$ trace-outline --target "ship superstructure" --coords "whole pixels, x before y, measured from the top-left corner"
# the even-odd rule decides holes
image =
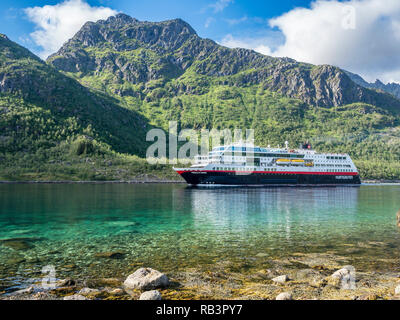
[[[310,143],[305,143],[298,149],[289,149],[287,142],[285,148],[264,148],[245,143],[238,143],[214,148],[206,155],[196,155],[194,164],[188,168],[174,168],[189,184],[194,185],[345,185],[357,185],[361,183],[357,168],[348,154],[326,153],[319,153],[312,149]]]

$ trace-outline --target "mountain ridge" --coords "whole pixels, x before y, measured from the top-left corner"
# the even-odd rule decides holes
[[[391,94],[397,98],[400,98],[400,84],[394,82],[385,84],[377,78],[374,83],[372,83],[365,81],[362,77],[357,74],[347,71],[345,71],[352,80],[356,83],[364,87],[372,89],[380,90]]]
[[[161,22],[141,22],[122,13],[104,20],[87,24],[55,54],[49,57],[47,61],[59,70],[65,72],[116,72],[115,81],[124,81],[136,83],[162,79],[170,80],[179,78],[192,66],[197,76],[220,77],[242,75],[241,83],[237,81],[234,85],[263,84],[264,88],[280,93],[291,98],[298,98],[304,102],[315,106],[332,107],[357,102],[361,102],[390,108],[400,113],[400,101],[391,95],[366,88],[353,81],[346,72],[336,67],[328,65],[317,66],[298,62],[289,58],[276,58],[263,55],[252,50],[238,48],[232,49],[221,46],[209,39],[200,38],[189,24],[180,19],[169,20]],[[139,63],[132,62],[128,53],[139,49],[144,47],[150,57],[143,56]],[[103,55],[95,55],[94,48],[103,51]],[[154,67],[155,63],[161,67]]]

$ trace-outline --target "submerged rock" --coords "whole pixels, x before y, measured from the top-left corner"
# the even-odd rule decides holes
[[[397,226],[400,227],[400,209],[397,213],[397,217],[396,215],[397,221]]]
[[[3,240],[1,241],[4,246],[11,248],[15,250],[27,250],[33,248],[34,246],[27,241],[26,240],[10,239],[8,240]]]
[[[291,293],[287,292],[286,292],[279,294],[276,298],[276,300],[293,300]]]
[[[13,265],[17,265],[26,261],[26,259],[22,257],[11,257],[10,259],[6,260],[6,264]]]
[[[258,258],[264,258],[269,256],[269,254],[265,253],[261,253],[263,252],[259,253],[255,256]]]
[[[282,275],[277,277],[276,277],[272,279],[272,281],[277,283],[281,283],[281,284],[286,282],[289,281],[289,277],[286,275]]]
[[[156,290],[151,290],[153,291],[147,291],[141,294],[139,300],[161,300],[162,298],[161,294],[160,292]]]
[[[117,259],[123,259],[125,257],[126,253],[117,251],[118,252],[105,252],[97,253],[96,252],[95,257],[100,258]]]
[[[165,287],[169,285],[169,281],[168,277],[164,274],[156,270],[149,268],[140,268],[132,274],[128,276],[124,283],[124,288],[127,290],[131,290],[135,289],[144,290],[154,289],[162,287]]]

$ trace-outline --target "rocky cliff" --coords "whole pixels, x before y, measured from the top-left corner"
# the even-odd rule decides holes
[[[354,82],[344,70],[328,65],[316,66],[302,63],[286,58],[275,58],[263,55],[247,49],[230,49],[219,45],[212,40],[200,38],[189,24],[179,19],[161,22],[142,22],[123,14],[104,20],[86,23],[79,32],[56,53],[48,58],[48,62],[60,71],[72,73],[79,79],[88,76],[106,79],[105,86],[112,84],[114,88],[121,84],[119,89],[113,90],[118,94],[144,97],[143,90],[124,90],[123,83],[138,84],[145,84],[153,80],[159,80],[165,82],[175,80],[170,89],[169,96],[185,93],[199,93],[196,89],[181,81],[187,74],[206,85],[205,81],[218,81],[230,86],[243,87],[262,84],[264,88],[293,98],[297,98],[310,105],[332,107],[357,102],[362,102],[394,110],[400,110],[400,102],[389,94],[366,88]]]

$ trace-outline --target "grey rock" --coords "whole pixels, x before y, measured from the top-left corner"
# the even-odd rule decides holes
[[[342,279],[350,274],[354,268],[351,266],[344,266],[344,267],[338,270],[331,275],[331,277],[338,280],[342,280]]]
[[[258,253],[256,256],[256,257],[261,258],[267,257],[270,256],[266,253]]]
[[[34,292],[34,290],[35,292],[34,287],[30,286],[32,287],[30,287],[16,291],[12,294],[18,295],[19,294],[30,294]]]
[[[286,275],[282,275],[277,277],[276,277],[272,279],[272,281],[278,283],[282,283],[280,284],[287,282],[289,279],[290,278]]]
[[[140,268],[132,274],[128,276],[123,285],[124,285],[125,290],[130,290],[134,289],[145,290],[154,289],[162,287],[165,287],[169,285],[169,281],[168,277],[164,274],[156,270],[149,268]]]
[[[283,292],[285,293],[280,293],[276,298],[276,300],[293,300],[291,293],[287,292]]]
[[[160,292],[156,290],[151,290],[153,291],[147,291],[141,294],[139,300],[161,300],[162,298],[161,294]]]
[[[100,290],[96,289],[88,288],[82,288],[78,293],[78,294],[83,295],[97,294],[100,293]]]
[[[400,295],[400,285],[398,285],[395,289],[395,295]]]
[[[78,294],[74,294],[74,295],[64,297],[63,300],[90,300],[88,299],[82,295]]]
[[[119,288],[114,288],[116,289],[112,289],[107,292],[110,294],[116,296],[120,296],[124,294],[124,290]]]
[[[60,280],[55,284],[59,287],[68,287],[75,286],[76,284],[75,280],[67,278],[67,279]]]

